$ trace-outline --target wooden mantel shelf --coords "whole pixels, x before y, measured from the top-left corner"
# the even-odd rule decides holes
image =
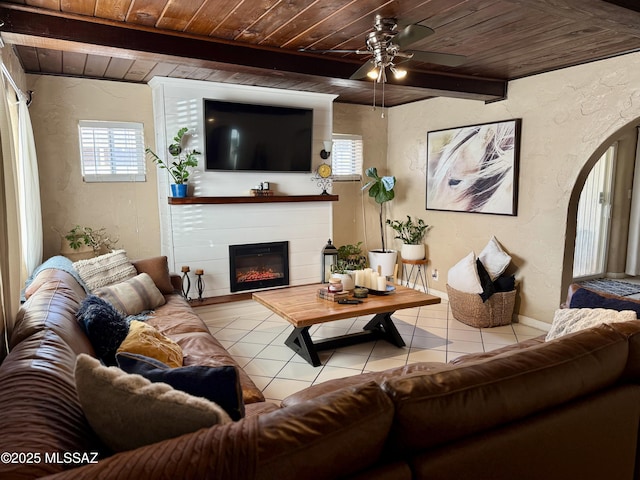
[[[291,202],[311,202],[334,201],[339,201],[339,195],[275,195],[273,196],[222,196],[218,197],[198,196],[192,196],[180,198],[172,197],[167,198],[170,205],[212,204],[230,204],[253,203],[268,203]]]

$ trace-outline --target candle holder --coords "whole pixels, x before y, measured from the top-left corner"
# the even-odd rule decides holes
[[[202,296],[205,286],[204,282],[202,277],[204,273],[204,269],[197,269],[195,272],[198,278],[197,279],[198,301],[202,301]]]
[[[188,273],[190,270],[189,266],[183,266],[181,270],[183,274],[182,277],[182,293],[183,297],[187,300],[190,300],[189,295],[188,297],[191,286],[191,284],[190,279]]]

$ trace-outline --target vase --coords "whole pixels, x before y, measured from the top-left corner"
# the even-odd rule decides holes
[[[382,275],[387,276],[392,276],[394,275],[397,258],[397,251],[393,250],[388,250],[384,251],[378,250],[373,250],[368,252],[369,261],[369,265],[374,271],[378,271],[378,266],[380,266]]]
[[[183,198],[187,196],[187,191],[188,185],[186,184],[171,184],[171,189],[172,197],[181,198]]]
[[[343,290],[348,291],[352,291],[355,287],[355,281],[352,275],[348,273],[334,273],[330,276],[340,278],[343,286]]]
[[[421,260],[425,258],[425,248],[424,244],[415,245],[403,244],[401,251],[401,256],[403,260]]]

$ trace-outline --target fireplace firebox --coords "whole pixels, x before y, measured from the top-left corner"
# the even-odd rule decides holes
[[[229,245],[230,277],[230,291],[235,292],[289,285],[289,265],[288,242],[276,242],[234,245]]]

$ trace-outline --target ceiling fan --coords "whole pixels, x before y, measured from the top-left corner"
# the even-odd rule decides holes
[[[398,21],[394,18],[386,18],[376,14],[373,30],[366,35],[366,50],[319,50],[302,48],[300,51],[319,53],[350,53],[370,55],[370,59],[353,74],[349,79],[359,79],[367,77],[374,79],[383,84],[387,81],[386,72],[387,68],[393,73],[396,78],[402,78],[408,74],[406,70],[398,68],[399,64],[412,60],[429,63],[450,66],[458,66],[467,59],[463,55],[448,54],[406,49],[411,45],[434,33],[431,28],[418,24],[410,24],[398,31]]]

